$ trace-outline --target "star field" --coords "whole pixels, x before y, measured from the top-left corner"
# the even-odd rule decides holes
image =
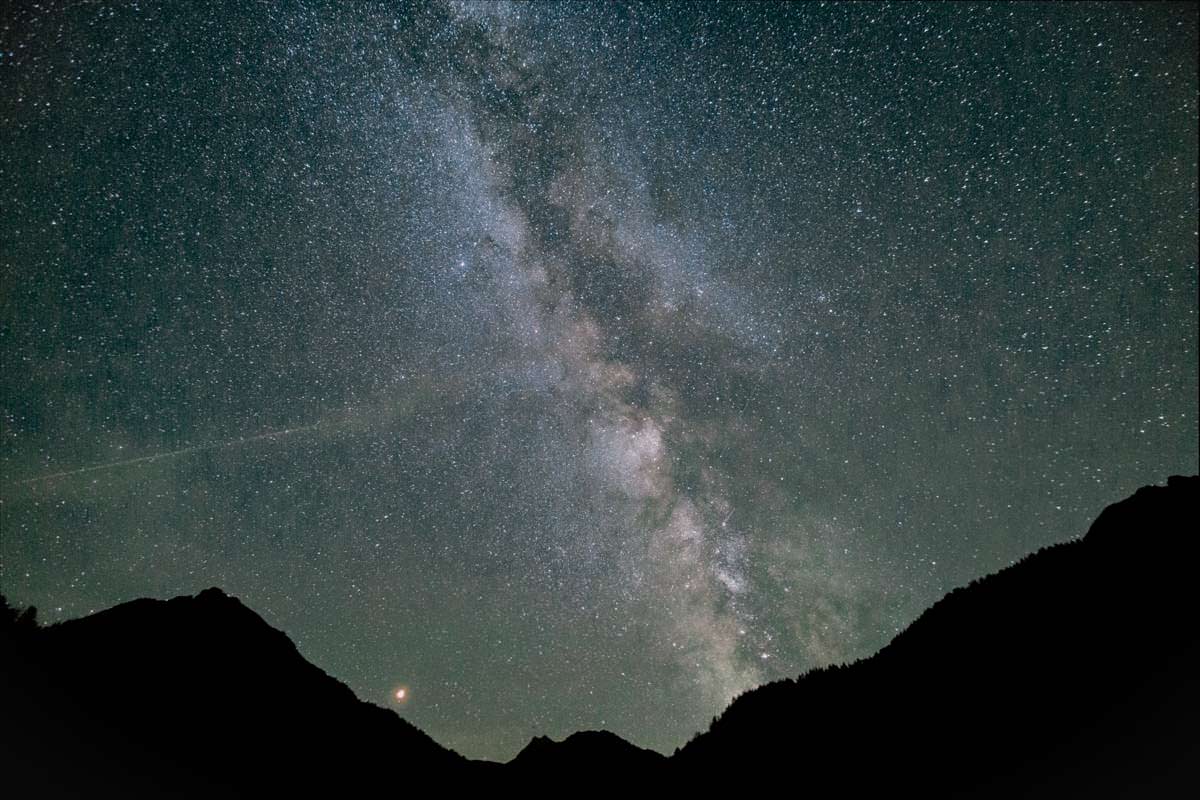
[[[22,4],[0,24],[0,522],[3,593],[54,621],[141,596],[168,597],[218,584],[289,634],[310,661],[467,756],[507,760],[534,735],[600,728],[670,753],[741,692],[767,681],[872,653],[948,590],[1081,532],[1104,505],[1174,473],[1197,473],[1197,16],[1194,4],[432,4]]]

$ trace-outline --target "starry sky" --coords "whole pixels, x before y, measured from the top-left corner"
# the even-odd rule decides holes
[[[0,576],[4,593],[56,621],[141,596],[169,597],[218,584],[288,633],[309,660],[468,756],[507,760],[532,736],[599,727],[667,753],[706,725],[733,696],[760,683],[873,653],[942,594],[1045,545],[1078,536],[1104,505],[1174,473],[1197,473],[1197,10],[1195,4],[354,4],[20,3],[0,21]]]

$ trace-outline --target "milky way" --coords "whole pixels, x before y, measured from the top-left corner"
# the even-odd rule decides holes
[[[669,753],[748,687],[872,653],[943,593],[1051,543],[1079,535],[1103,505],[1170,474],[1197,472],[1197,18],[1195,5],[440,4],[357,6],[25,5],[0,26],[0,309],[3,592],[55,621],[130,599],[224,587],[288,633],[311,661],[468,756],[507,759],[532,736],[600,727]]]

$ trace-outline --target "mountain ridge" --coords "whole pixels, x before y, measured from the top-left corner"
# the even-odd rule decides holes
[[[1200,477],[1171,477],[1165,487],[1146,487],[1103,510],[1084,537],[1039,549],[1004,569],[951,591],[871,657],[757,687],[735,698],[712,724],[666,758],[608,732],[580,731],[559,742],[537,736],[508,764],[472,761],[446,748],[392,711],[360,701],[350,688],[305,660],[287,635],[217,587],[169,600],[139,599],[85,617],[31,630],[3,627],[2,695],[7,713],[4,783],[35,788],[44,796],[78,790],[44,754],[46,741],[107,783],[131,794],[369,791],[385,785],[398,763],[404,775],[434,777],[446,786],[483,786],[497,781],[536,787],[564,786],[585,776],[597,787],[635,779],[642,785],[717,785],[749,770],[771,772],[804,767],[807,787],[864,790],[890,786],[920,787],[933,795],[1045,794],[1097,786],[1106,797],[1188,777],[1172,771],[1199,749],[1186,732],[1200,710],[1200,645],[1185,611],[1197,548],[1188,523],[1194,523]]]
[[[1191,720],[1200,719],[1199,640],[1187,612],[1198,544],[1193,532],[1200,478],[1175,476],[1163,487],[1144,487],[1128,498],[1104,508],[1084,537],[1042,548],[1003,569],[949,592],[875,654],[854,663],[828,667],[750,690],[734,700],[704,733],[698,734],[676,754],[680,762],[700,771],[718,755],[742,764],[763,764],[780,757],[778,719],[787,713],[805,713],[806,727],[790,739],[833,772],[850,766],[831,741],[843,736],[874,752],[876,767],[900,775],[922,760],[925,749],[958,765],[922,780],[939,782],[937,793],[1016,794],[1034,778],[1069,793],[1091,779],[1110,797],[1123,777],[1110,768],[1121,760],[1096,764],[1105,736],[1120,738],[1120,726],[1135,724],[1138,711],[1155,712],[1147,730],[1161,732],[1162,747],[1190,741],[1192,755],[1200,755],[1196,737],[1183,735]],[[1173,713],[1160,697],[1152,710],[1145,692],[1155,682],[1177,689],[1187,713]],[[993,676],[998,682],[981,693],[960,676]],[[951,734],[919,721],[930,713],[945,715]],[[1036,765],[1031,755],[1075,766],[1061,770]],[[990,747],[1007,754],[1007,765],[985,752]],[[1021,713],[1037,716],[1035,726],[1022,726]],[[1130,698],[1142,698],[1144,707],[1129,709]],[[956,636],[952,650],[942,642],[950,632]],[[1025,653],[1013,654],[1009,644],[1023,645]],[[803,735],[820,727],[822,738]],[[974,720],[961,712],[970,703]],[[1109,592],[1123,580],[1122,593]],[[915,733],[921,747],[909,744]],[[840,699],[828,704],[827,693]]]

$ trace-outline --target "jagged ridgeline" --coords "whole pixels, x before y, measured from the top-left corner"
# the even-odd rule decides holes
[[[1200,477],[1188,477],[1145,489],[1105,510],[1083,539],[1050,547],[942,599],[872,658],[758,688],[737,699],[712,725],[669,758],[636,747],[610,734],[586,731],[559,743],[537,738],[508,765],[468,760],[438,744],[394,713],[358,700],[346,686],[304,660],[287,636],[217,588],[167,601],[138,600],[77,620],[39,628],[34,610],[0,606],[1,787],[6,796],[234,796],[348,794],[421,788],[515,788],[547,793],[729,784],[744,787],[780,781],[804,793],[904,791],[926,796],[1163,796],[1195,793],[1200,752],[1200,635],[1194,622],[1195,524]]]

